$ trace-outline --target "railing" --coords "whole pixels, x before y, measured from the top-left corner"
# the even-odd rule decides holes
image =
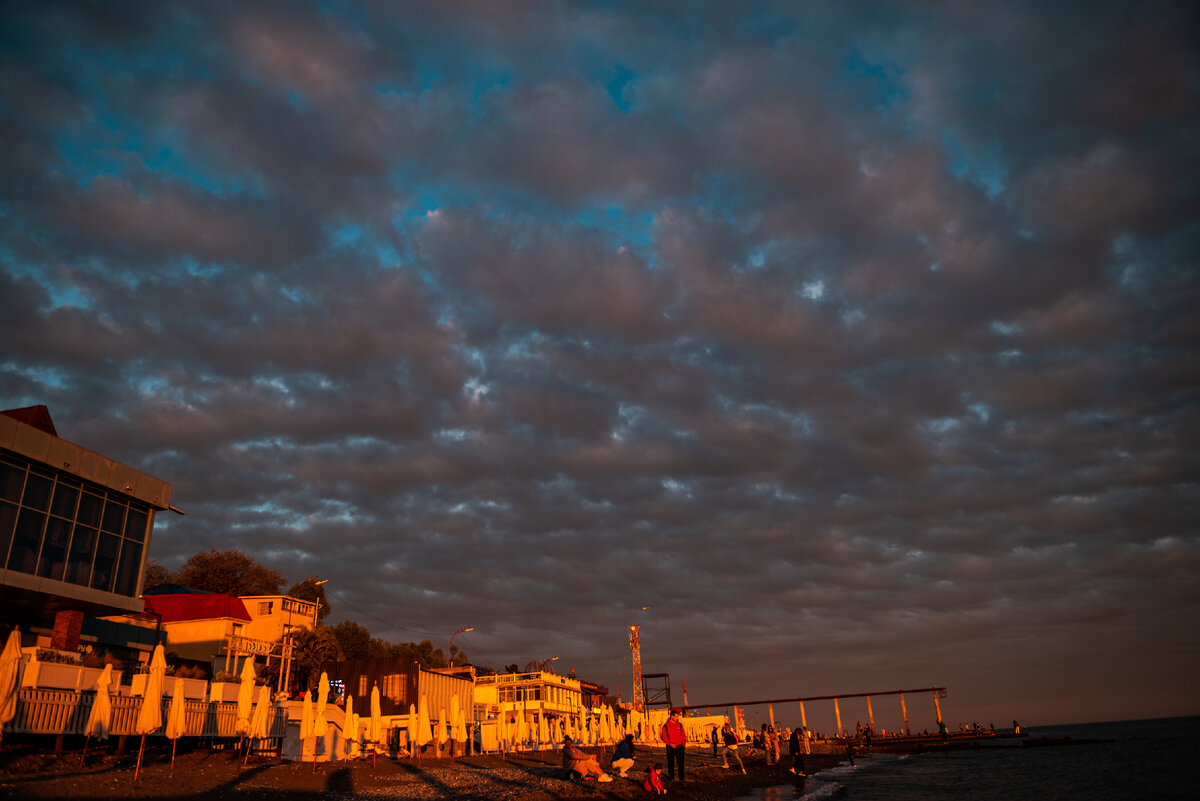
[[[3,727],[5,733],[68,734],[82,735],[96,696],[95,691],[77,692],[25,688],[18,691],[16,712],[12,720]],[[237,703],[196,701],[190,700],[184,703],[185,737],[236,737]],[[137,697],[111,696],[112,712],[109,731],[114,736],[135,734],[135,725],[143,699]],[[273,706],[268,727],[268,737],[273,739],[285,737],[287,722],[287,711]],[[165,727],[170,698],[161,700],[163,722]],[[162,726],[155,734],[164,733]]]

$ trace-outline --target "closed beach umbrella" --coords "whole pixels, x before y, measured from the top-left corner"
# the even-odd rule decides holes
[[[235,724],[235,733],[246,735],[250,730],[250,720],[253,709],[255,674],[253,659],[246,657],[240,676],[240,682],[237,700],[237,710]]]
[[[418,714],[417,737],[417,744],[423,746],[429,743],[432,738],[432,733],[426,695],[422,694],[419,701]]]
[[[467,739],[467,728],[465,718],[465,713],[459,703],[456,693],[452,698],[453,739],[464,746],[464,752]]]
[[[172,771],[174,764],[177,739],[185,733],[185,727],[184,681],[178,679],[175,683],[171,701],[168,712],[164,733],[172,742]]]
[[[313,732],[314,726],[314,719],[312,699],[309,691],[305,691],[302,701],[302,714],[300,728],[300,738],[302,741],[314,736]]]
[[[436,754],[440,755],[441,748],[446,739],[446,731],[447,723],[449,719],[443,706],[438,720],[434,728],[436,747]]]
[[[354,712],[353,696],[347,695],[345,709],[345,721],[343,733],[343,738],[348,744],[346,751],[346,756],[351,757],[356,755],[357,747],[357,717]]]
[[[250,736],[257,739],[265,739],[269,737],[271,702],[270,688],[264,685],[259,690],[259,696],[251,720]]]
[[[406,728],[407,737],[410,756],[416,757],[418,716],[416,706],[410,703],[409,712]]]
[[[95,736],[99,739],[107,739],[110,731],[112,710],[111,699],[109,689],[112,679],[112,664],[107,664],[95,684],[96,694],[84,732],[87,737]]]
[[[549,728],[547,719],[544,713],[539,715],[538,734],[539,743],[543,748],[551,742],[550,739]]]
[[[7,639],[4,649],[0,657],[0,729],[15,716],[17,696],[19,687],[21,654],[19,629],[14,627]]]
[[[155,648],[152,655],[149,674],[145,687],[145,691],[135,724],[135,733],[143,735],[154,733],[162,726],[162,714],[161,705],[166,664],[161,642]]]
[[[320,678],[317,700],[314,733],[316,737],[323,737],[326,733],[328,727],[328,723],[326,717],[326,710],[330,689],[330,685],[327,674],[323,671]]]
[[[516,738],[522,749],[526,747],[530,737],[528,722],[523,711],[519,711],[518,714]]]
[[[173,741],[185,733],[185,719],[184,682],[180,680],[175,682],[171,702],[169,707],[164,734]]]
[[[135,723],[135,733],[141,735],[138,758],[135,768],[135,783],[140,773],[140,766],[144,750],[145,736],[157,731],[162,726],[162,712],[161,708],[163,687],[166,665],[162,644],[160,643],[155,647],[152,657],[144,696]]]
[[[382,719],[380,694],[377,685],[373,686],[370,701],[370,709],[371,713],[370,724],[368,731],[368,740],[372,743],[373,755],[373,767],[375,756],[378,750],[378,744],[381,738],[382,732]]]
[[[111,726],[112,708],[109,690],[112,674],[112,665],[107,663],[95,685],[96,693],[85,728],[85,744],[80,761],[80,768],[82,768],[86,754],[87,746],[91,736],[95,736],[101,739],[107,739]]]

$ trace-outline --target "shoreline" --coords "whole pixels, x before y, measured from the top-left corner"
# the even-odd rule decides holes
[[[172,799],[198,801],[239,798],[267,801],[307,801],[319,798],[354,799],[452,799],[530,801],[581,798],[633,799],[647,796],[641,784],[647,765],[665,761],[662,748],[639,747],[628,779],[614,775],[611,783],[563,779],[560,751],[526,752],[519,755],[487,755],[421,760],[385,758],[326,763],[292,762],[253,754],[244,768],[234,751],[180,745],[172,772],[170,744],[161,737],[148,740],[138,782],[134,782],[138,739],[130,737],[125,755],[116,757],[114,744],[90,745],[84,769],[79,768],[81,742],[59,758],[50,753],[51,743],[0,745],[0,798],[93,801],[113,799]],[[802,782],[788,770],[793,760],[784,754],[778,764],[766,766],[760,749],[750,759],[743,754],[747,775],[724,769],[709,748],[698,746],[686,752],[687,781],[666,784],[669,797],[707,801],[731,801],[757,788]],[[845,757],[829,754],[815,754],[804,757],[809,774],[839,764]],[[606,766],[609,748],[599,761]]]

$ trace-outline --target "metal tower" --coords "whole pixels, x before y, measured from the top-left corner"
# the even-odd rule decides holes
[[[641,666],[640,645],[639,626],[631,626],[629,638],[632,658],[633,692],[632,704],[634,709],[645,711],[645,703]]]

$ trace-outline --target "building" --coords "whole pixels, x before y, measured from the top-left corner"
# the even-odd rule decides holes
[[[141,585],[156,514],[172,508],[170,484],[59,437],[46,406],[36,406],[0,412],[0,623],[21,626],[26,645],[39,645],[74,654],[91,647],[109,652],[119,660],[140,659],[154,644],[143,628],[114,622],[98,626],[91,619],[142,613]],[[101,643],[102,636],[116,641]]]
[[[164,592],[150,591],[144,595],[145,611],[160,622],[169,664],[186,665],[206,678],[220,671],[238,674],[246,656],[265,667],[277,660],[290,660],[290,634],[296,630],[312,629],[317,611],[316,604],[284,595],[238,597],[221,593],[205,593],[192,591]]]

